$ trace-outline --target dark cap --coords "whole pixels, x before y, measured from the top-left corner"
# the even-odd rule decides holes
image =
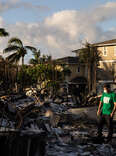
[[[110,84],[104,84],[104,86],[102,87],[109,89],[110,89]]]

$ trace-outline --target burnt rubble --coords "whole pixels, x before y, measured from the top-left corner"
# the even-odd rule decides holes
[[[0,101],[0,143],[1,147],[0,149],[0,153],[4,153],[4,155],[11,156],[20,156],[18,155],[27,156],[78,156],[76,155],[85,156],[97,156],[101,155],[103,156],[107,156],[111,155],[112,156],[116,155],[116,149],[115,131],[114,133],[114,137],[111,144],[103,144],[99,143],[97,144],[92,141],[91,137],[96,135],[96,117],[95,113],[97,108],[95,104],[93,107],[86,107],[74,108],[73,105],[74,105],[70,98],[69,104],[66,100],[62,100],[58,98],[54,99],[50,98],[43,99],[39,97],[39,99],[30,93],[31,94],[15,94],[5,96],[1,96]],[[107,129],[104,129],[104,135],[107,136]],[[4,146],[8,150],[4,151]]]

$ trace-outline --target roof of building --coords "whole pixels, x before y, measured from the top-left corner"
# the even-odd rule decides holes
[[[56,60],[57,63],[70,64],[77,64],[79,62],[79,58],[78,57],[74,57],[68,56],[69,57],[65,57],[57,59]]]
[[[105,41],[92,44],[93,45],[98,47],[103,46],[110,46],[115,45],[116,47],[116,39],[111,39],[113,40],[109,40]],[[76,52],[74,53],[81,51],[79,50],[83,49],[82,47],[81,49],[77,49],[72,51],[72,52]]]
[[[116,39],[111,39],[113,40],[109,40],[101,42],[99,42],[92,45],[101,45],[104,44],[102,45],[106,44],[111,45],[109,44],[113,45],[111,44],[116,44]]]
[[[84,48],[80,48],[80,49],[73,50],[72,52],[74,52],[75,54],[75,52],[83,49]]]

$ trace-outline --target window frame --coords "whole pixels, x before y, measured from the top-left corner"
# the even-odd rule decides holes
[[[106,46],[104,47],[103,48],[103,56],[107,56],[107,47]],[[105,51],[106,53],[105,55],[104,53]]]
[[[116,46],[114,46],[114,56],[116,56]]]
[[[80,66],[78,66],[77,69],[77,73],[80,73]]]

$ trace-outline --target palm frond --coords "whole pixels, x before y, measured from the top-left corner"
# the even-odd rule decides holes
[[[19,48],[17,52],[18,55],[20,55],[20,57],[24,57],[27,53],[27,52],[25,48]]]
[[[10,36],[9,35],[8,31],[7,33],[6,30],[4,28],[0,28],[0,37]]]
[[[38,50],[34,47],[30,46],[25,46],[25,48],[31,50],[33,52],[37,51]]]
[[[34,58],[36,56],[40,57],[41,53],[39,49],[38,51],[37,49],[33,51],[32,51]]]
[[[19,54],[18,56],[17,53],[14,53],[9,56],[7,58],[10,63],[15,63],[19,62],[20,58]]]
[[[29,60],[29,63],[33,65],[34,65],[38,64],[37,60],[36,60],[32,58],[32,59]]]
[[[3,53],[8,53],[9,52],[16,51],[20,48],[17,46],[11,46],[13,45],[9,46],[3,50]]]
[[[23,43],[22,42],[19,38],[14,37],[12,38],[8,41],[9,46],[10,45],[13,45],[11,44],[16,45],[20,47],[23,47]]]
[[[47,55],[47,59],[46,57],[47,61],[51,61],[52,60],[52,56],[51,55]]]
[[[17,54],[15,53],[14,53],[10,55],[5,58],[11,63],[13,63],[14,59]]]

